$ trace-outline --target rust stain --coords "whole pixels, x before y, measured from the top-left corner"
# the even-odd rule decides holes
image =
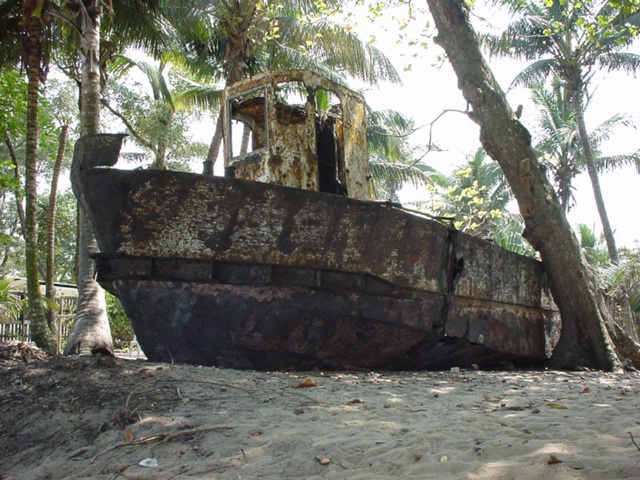
[[[224,99],[225,131],[225,166],[233,168],[237,178],[276,184],[349,196],[353,198],[370,199],[369,170],[366,137],[366,111],[363,97],[341,85],[304,70],[268,73],[235,84],[227,89]],[[251,129],[253,141],[251,152],[235,152],[234,146],[239,142],[235,120]],[[338,101],[327,111],[317,111],[315,95],[318,90],[326,90]],[[293,90],[297,91],[299,103],[293,103],[282,94]]]
[[[225,164],[236,178],[163,171],[130,171],[94,167],[114,166],[122,136],[99,135],[78,140],[72,171],[73,190],[93,223],[101,253],[96,256],[98,281],[120,297],[148,359],[257,369],[361,368],[411,369],[448,367],[506,358],[544,362],[559,339],[559,316],[548,290],[543,265],[393,205],[370,200],[364,101],[360,95],[305,70],[265,74],[231,86],[225,95]],[[239,140],[232,131],[236,121],[252,130],[247,153],[237,152],[234,145]],[[339,101],[325,113],[316,110],[315,95],[322,88]],[[285,94],[292,89],[302,93],[302,103],[293,103]]]

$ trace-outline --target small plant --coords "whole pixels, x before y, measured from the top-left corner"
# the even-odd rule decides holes
[[[0,322],[14,322],[19,320],[21,312],[26,305],[26,301],[14,292],[11,291],[11,285],[12,279],[8,277],[2,277],[0,280]]]
[[[108,293],[106,294],[107,304],[107,311],[113,342],[114,349],[123,349],[128,348],[129,344],[134,336],[133,329],[129,320],[126,315],[118,298]]]

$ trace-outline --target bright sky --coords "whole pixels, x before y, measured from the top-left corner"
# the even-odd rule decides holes
[[[377,39],[376,45],[391,59],[398,70],[402,70],[407,63],[413,64],[411,72],[402,71],[403,86],[385,86],[378,91],[367,91],[365,95],[370,105],[376,109],[391,108],[414,118],[416,125],[426,125],[433,121],[444,109],[466,110],[466,103],[457,87],[457,78],[447,62],[439,63],[437,57],[442,54],[442,49],[430,41],[428,51],[396,46],[397,32],[391,31],[393,23],[386,16],[383,22],[358,28],[365,38],[374,31]],[[640,198],[640,177],[633,166],[600,176],[603,194],[612,227],[615,231],[618,247],[631,246],[640,239],[640,225],[636,213]],[[598,86],[587,113],[587,129],[593,128],[617,113],[633,114],[640,123],[640,78],[617,72],[604,74],[592,84]],[[449,113],[438,121],[433,130],[434,140],[447,152],[429,155],[426,160],[428,164],[444,172],[461,163],[479,146],[478,127],[463,114]],[[570,224],[585,223],[599,233],[601,229],[588,176],[584,174],[575,180],[577,205],[569,215]],[[632,153],[640,149],[640,135],[637,130],[622,128],[606,147],[606,154]],[[514,110],[520,104],[524,105],[522,121],[531,131],[538,118],[526,89],[517,89],[507,95]],[[489,62],[502,88],[506,90],[513,79],[526,65],[511,61],[494,59]],[[415,134],[415,143],[426,143],[428,130],[424,129]],[[495,27],[500,28],[499,16],[482,13],[485,18],[491,18]],[[640,54],[640,40],[630,50]],[[433,23],[431,17],[427,15],[419,24]],[[412,54],[419,51],[421,58],[411,58]]]

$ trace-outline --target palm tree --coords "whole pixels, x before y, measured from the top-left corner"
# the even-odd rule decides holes
[[[159,12],[160,1],[114,0],[107,2],[100,0],[73,1],[68,5],[75,17],[75,26],[70,35],[68,45],[76,45],[81,62],[80,75],[81,133],[85,135],[100,132],[100,93],[105,61],[125,46],[135,45],[157,53],[162,50],[171,37],[172,30]],[[106,309],[105,293],[93,277],[93,262],[89,255],[98,251],[97,244],[90,221],[79,208],[78,270],[77,279],[79,297],[75,321],[65,348],[64,354],[101,352],[112,353],[113,346]],[[101,43],[101,25],[103,8],[108,8],[106,31],[110,32],[109,40]],[[104,54],[100,57],[101,48]]]
[[[229,85],[258,72],[286,68],[310,68],[333,79],[339,79],[344,75],[350,75],[371,84],[384,80],[399,83],[399,76],[387,58],[374,47],[359,40],[357,36],[343,27],[330,22],[317,1],[312,0],[296,1],[287,0],[275,3],[244,0],[212,2],[200,0],[193,2],[172,2],[173,8],[179,9],[180,15],[170,14],[169,17],[181,19],[174,25],[181,34],[186,52],[186,59],[193,70]],[[222,124],[219,116],[207,159],[211,171],[218,154],[222,137]],[[341,3],[336,0],[322,3],[328,7]],[[311,16],[315,21],[302,21]]]
[[[106,312],[106,302],[104,292],[93,276],[93,263],[90,255],[98,251],[97,244],[91,223],[84,213],[78,208],[79,224],[79,231],[77,260],[78,266],[77,282],[78,292],[78,303],[75,320],[64,351],[66,355],[74,353],[86,355],[95,352],[112,353],[113,349],[108,319]],[[80,97],[81,113],[81,131],[83,135],[100,133],[100,86],[101,77],[99,57],[100,43],[100,25],[103,3],[99,0],[90,0],[85,3],[79,2],[77,16],[79,28],[79,45],[78,50],[81,61],[81,93]]]
[[[35,163],[38,138],[37,126],[38,102],[38,89],[41,79],[45,78],[48,65],[50,40],[52,35],[51,18],[60,19],[58,32],[68,25],[75,42],[55,43],[62,50],[65,46],[76,45],[82,65],[79,83],[81,95],[82,130],[84,134],[99,132],[99,97],[101,74],[98,54],[99,50],[100,21],[103,7],[110,10],[109,19],[118,18],[119,22],[112,22],[113,40],[107,44],[113,47],[125,44],[135,38],[138,45],[157,51],[165,38],[165,30],[149,28],[158,20],[159,15],[152,15],[158,7],[159,1],[123,0],[87,0],[66,2],[63,9],[51,0],[9,0],[0,4],[0,40],[3,46],[0,50],[0,65],[15,65],[20,57],[26,67],[29,81],[28,93],[26,175],[26,198],[25,227],[28,286],[31,316],[34,323],[34,339],[42,346],[53,351],[55,344],[49,330],[42,326],[44,318],[37,275],[37,257],[33,245],[36,239],[35,216]],[[80,211],[79,268],[79,299],[78,318],[96,316],[95,332],[88,328],[81,341],[74,341],[76,336],[72,330],[72,341],[67,344],[68,351],[78,351],[81,343],[83,353],[93,349],[111,351],[111,345],[103,293],[93,278],[92,262],[89,258],[88,246],[94,244],[92,229]],[[122,12],[127,11],[127,15],[113,16],[113,4]]]
[[[415,123],[397,110],[381,110],[375,111],[368,108],[367,117],[367,140],[370,170],[373,182],[375,197],[394,202],[398,202],[397,193],[404,185],[409,184],[416,188],[425,187],[431,187],[439,174],[432,168],[423,163],[417,158],[418,148],[410,144],[409,138],[415,131]]]
[[[617,249],[602,195],[596,163],[587,132],[584,116],[585,101],[590,80],[597,69],[616,70],[635,72],[640,68],[640,55],[620,51],[631,41],[627,25],[640,25],[640,11],[618,13],[609,1],[585,2],[577,0],[528,1],[514,0],[501,0],[500,4],[505,5],[516,17],[500,36],[487,36],[486,43],[492,53],[533,61],[513,81],[511,86],[530,85],[545,79],[552,73],[559,77],[566,92],[566,97],[573,111],[578,129],[580,142],[611,259],[616,262],[618,258]],[[611,19],[605,23],[603,19]]]
[[[20,1],[14,0],[5,2],[0,7],[0,14],[3,19],[2,33],[0,37],[3,41],[3,53],[1,57],[4,65],[15,65],[18,58],[26,69],[28,79],[26,125],[27,132],[25,162],[25,223],[24,227],[25,243],[25,267],[27,278],[28,312],[32,327],[32,339],[42,348],[55,353],[55,341],[46,319],[39,282],[37,247],[37,173],[39,94],[39,90],[48,70],[48,41],[52,35],[50,16],[56,5],[47,0]],[[21,56],[15,56],[20,50],[21,45],[23,50]],[[4,41],[8,42],[5,52]]]
[[[571,208],[573,196],[573,179],[585,170],[586,162],[574,113],[564,96],[564,90],[560,86],[559,80],[555,78],[550,89],[541,83],[532,87],[532,96],[534,103],[540,107],[538,141],[536,148],[553,177],[565,213]],[[621,127],[635,127],[632,119],[626,115],[616,114],[597,126],[589,135],[589,141],[598,173],[615,169],[623,165],[635,165],[640,173],[640,152],[607,156],[601,156],[601,144],[612,137],[614,129]]]

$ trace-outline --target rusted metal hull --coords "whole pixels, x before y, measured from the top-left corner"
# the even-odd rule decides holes
[[[95,167],[115,164],[115,159],[94,158],[95,145],[79,143],[72,178],[75,192],[93,223],[101,252],[96,259],[99,283],[118,294],[144,351],[150,360],[260,369],[428,369],[505,362],[533,364],[545,363],[558,337],[559,316],[546,290],[544,270],[539,262],[507,252],[492,244],[452,230],[439,223],[389,205],[263,183],[184,173],[153,171],[127,171]]]

